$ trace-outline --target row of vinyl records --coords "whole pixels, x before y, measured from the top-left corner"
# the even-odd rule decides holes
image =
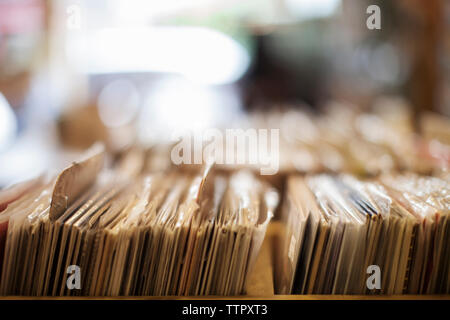
[[[279,202],[279,193],[249,171],[243,170],[224,173],[209,165],[196,173],[173,170],[142,175],[132,175],[122,168],[104,168],[105,150],[100,146],[95,146],[80,161],[75,162],[56,176],[45,176],[13,186],[0,192],[0,295],[58,296],[63,295],[114,296],[153,295],[232,295],[243,294],[267,229]],[[350,175],[333,175],[289,176],[282,208],[282,219],[285,230],[281,232],[275,262],[275,284],[277,293],[321,293],[344,294],[375,293],[450,293],[450,205],[448,176],[432,177],[412,174],[386,175],[370,180],[360,180]],[[366,270],[369,265],[378,265],[381,271],[381,290],[368,290],[366,284]],[[78,266],[81,274],[80,285],[74,289],[68,286],[70,266]]]
[[[94,147],[87,158],[70,166],[55,178],[40,178],[3,192],[2,203],[6,208],[0,215],[0,231],[3,260],[0,287],[0,293],[4,295],[88,295],[92,296],[143,295],[235,295],[244,291],[248,273],[252,268],[263,240],[268,223],[278,202],[277,192],[258,180],[249,172],[237,172],[229,177],[215,176],[207,165],[201,174],[193,175],[174,172],[129,178],[118,171],[101,171],[104,155],[102,148]],[[67,268],[71,266],[79,267],[81,278],[78,288],[69,286]]]
[[[330,176],[325,174],[302,177],[295,176],[288,179],[287,194],[285,198],[283,217],[285,228],[279,264],[277,285],[279,293],[316,294],[360,294],[371,293],[394,294],[417,294],[450,293],[450,185],[448,176],[441,178],[409,174],[384,175],[375,180],[363,181],[349,175]],[[368,285],[368,270],[372,270],[373,265],[379,270],[379,284]]]

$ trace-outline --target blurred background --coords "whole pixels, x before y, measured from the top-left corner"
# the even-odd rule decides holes
[[[294,126],[308,126],[309,121],[339,102],[339,110],[362,112],[387,109],[400,110],[411,119],[411,131],[426,137],[428,153],[438,150],[447,166],[450,140],[450,2],[443,0],[399,0],[395,1],[363,0],[167,0],[163,1],[151,0],[0,0],[0,187],[34,176],[48,168],[60,168],[72,160],[73,156],[96,141],[104,141],[114,155],[136,144],[149,148],[168,142],[174,130],[185,129],[196,131],[207,128],[236,126],[248,114],[301,110],[311,116],[308,121],[301,117],[294,118]],[[369,30],[367,7],[374,4],[381,8],[381,29]],[[373,118],[359,118],[359,131],[377,124]],[[332,121],[344,123],[339,116],[327,111]]]

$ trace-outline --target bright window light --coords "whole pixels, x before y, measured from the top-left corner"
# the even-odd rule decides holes
[[[231,119],[241,108],[240,101],[237,93],[233,87],[225,88],[217,90],[213,87],[200,85],[175,77],[169,77],[152,86],[139,115],[138,126],[140,140],[145,143],[151,143],[155,141],[167,141],[171,139],[171,134],[176,131],[190,131],[194,133],[199,133],[203,130],[212,127],[220,126],[224,122],[231,121]]]
[[[14,113],[5,97],[0,92],[0,151],[6,149],[14,140],[17,130],[17,121]]]
[[[340,4],[341,0],[285,0],[286,7],[288,8],[291,13],[300,19],[305,19],[325,17],[332,15],[335,11],[339,4]]]
[[[196,83],[212,85],[230,83],[236,81],[245,73],[250,63],[250,57],[246,50],[236,41],[224,33],[207,28],[197,27],[148,27],[144,28],[109,28],[78,35],[68,42],[67,52],[70,60],[86,73],[153,72],[177,73]],[[79,54],[86,46],[91,49],[83,54]]]
[[[107,127],[120,127],[129,124],[136,117],[139,107],[139,95],[138,91],[131,81],[124,79],[116,80],[106,85],[101,92],[98,99],[98,110],[100,118]]]

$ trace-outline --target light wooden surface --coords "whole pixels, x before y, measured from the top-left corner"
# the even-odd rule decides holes
[[[40,297],[18,296],[12,296],[0,297],[0,300],[300,300],[379,300],[450,300],[450,295],[397,295],[387,296],[365,295],[285,295],[259,296],[259,297],[245,295],[247,296],[201,296],[191,297],[169,296],[155,296],[111,297]]]
[[[249,276],[249,277],[246,289],[246,295],[250,297],[269,297],[274,296],[274,277],[273,279],[274,272],[273,267],[272,246],[274,234],[272,231],[273,229],[269,227],[267,233],[262,245],[254,267]]]

